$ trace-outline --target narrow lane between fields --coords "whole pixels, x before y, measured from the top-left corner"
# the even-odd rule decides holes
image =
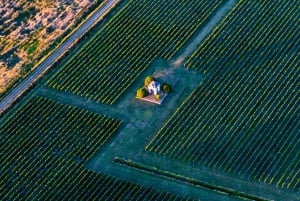
[[[190,56],[193,54],[193,53],[213,30],[217,27],[224,18],[234,7],[237,3],[237,0],[229,0],[226,2],[212,14],[212,17],[208,19],[208,21],[202,26],[204,27],[200,27],[199,31],[195,33],[195,34],[188,43],[182,49],[178,51],[179,55],[175,56],[173,64],[176,67],[182,66],[184,61]]]

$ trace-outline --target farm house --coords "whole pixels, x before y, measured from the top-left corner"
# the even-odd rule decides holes
[[[157,95],[160,91],[160,83],[156,81],[152,81],[148,86],[148,93],[151,94]]]

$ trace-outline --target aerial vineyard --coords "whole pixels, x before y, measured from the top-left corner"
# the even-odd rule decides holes
[[[8,122],[2,122],[0,129],[1,137],[3,148],[1,151],[1,161],[13,161],[13,159],[17,153],[27,153],[26,157],[34,157],[34,155],[44,155],[57,153],[57,155],[66,154],[71,158],[85,161],[90,159],[107,140],[113,135],[120,125],[121,122],[102,116],[72,107],[64,105],[42,97],[38,97],[32,99],[19,110],[16,113]],[[15,150],[13,152],[7,150]]]
[[[1,137],[0,154],[1,163],[0,172],[0,200],[69,200],[115,200],[119,199],[123,200],[136,199],[163,200],[183,200],[179,197],[153,188],[147,187],[89,171],[85,169],[84,164],[88,160],[110,139],[120,126],[121,122],[109,118],[95,113],[89,112],[70,106],[66,105],[41,97],[35,97],[30,100],[8,118],[0,123],[0,133]]]
[[[206,40],[190,58],[186,63],[186,67],[198,70],[202,73],[207,73],[229,68],[235,69],[241,66],[245,66],[250,62],[261,62],[261,66],[266,62],[271,61],[276,54],[283,55],[285,51],[294,52],[299,45],[299,26],[297,26],[299,17],[299,1],[295,0],[290,0],[286,2],[275,1],[271,4],[270,2],[259,3],[256,1],[240,1],[239,4],[226,19]],[[287,45],[293,45],[294,49],[288,49]],[[281,49],[285,47],[287,49]]]
[[[0,195],[3,200],[20,200],[24,199],[29,200],[159,200],[171,200],[169,201],[178,200],[192,200],[169,193],[161,191],[152,187],[148,187],[119,179],[117,178],[100,174],[86,170],[82,164],[77,163],[61,158],[50,158],[45,165],[45,163],[34,161],[32,168],[36,168],[36,170],[25,171],[19,172],[19,175],[12,178],[1,176],[2,188],[4,191],[0,191]],[[38,170],[43,170],[47,173],[45,179],[38,174]],[[4,183],[9,181],[11,186],[8,186]],[[23,177],[28,177],[25,182]],[[31,175],[33,172],[34,176]]]
[[[187,61],[186,66],[206,74],[207,78],[200,85],[186,100],[177,111],[147,145],[146,150],[191,163],[231,173],[241,177],[274,185],[292,190],[299,190],[300,168],[300,125],[299,116],[300,112],[299,103],[299,57],[300,41],[299,12],[300,2],[296,0],[280,1],[271,1],[245,0],[240,2],[212,34]]]
[[[60,68],[56,74],[48,81],[47,85],[56,89],[68,92],[101,102],[109,104],[113,104],[118,98],[155,59],[162,57],[169,59],[177,52],[208,17],[222,2],[218,0],[209,1],[205,0],[192,1],[180,0],[173,1],[161,0],[148,1],[144,0],[131,0],[103,27],[98,30],[84,46],[65,63]]]

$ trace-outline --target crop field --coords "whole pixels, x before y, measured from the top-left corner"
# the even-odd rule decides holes
[[[32,81],[21,83],[0,101],[0,126],[0,201],[15,200],[144,200],[171,201],[196,200],[207,201],[216,200],[229,201],[252,200],[264,201],[275,200],[299,200],[300,160],[299,54],[300,50],[299,0],[275,0],[271,1],[251,0],[130,0],[112,1],[108,0],[101,7],[105,12],[85,36],[76,38],[76,47],[65,50],[68,54],[50,54],[56,60],[53,67],[49,66]],[[136,91],[142,87],[146,77],[151,76],[158,82],[171,84],[171,91],[161,105],[152,104],[136,98]],[[37,40],[30,51],[42,44]],[[18,86],[25,86],[26,90],[20,92]],[[84,22],[75,32],[86,26]]]
[[[28,200],[34,200],[38,199],[45,200],[71,200],[75,199],[90,200],[114,200],[119,199],[123,200],[129,197],[133,199],[182,200],[187,200],[174,195],[149,187],[147,187],[89,171],[84,167],[84,163],[102,147],[116,133],[122,122],[110,118],[70,106],[66,105],[41,97],[33,97],[16,112],[0,124],[1,143],[0,196],[0,200],[20,200],[24,198]]]
[[[272,1],[244,0],[239,3],[226,18],[190,58],[185,65],[190,69],[194,69],[207,75],[205,79],[196,90],[192,93],[175,113],[146,146],[146,150],[194,164],[231,173],[242,178],[258,181],[295,191],[299,191],[300,165],[300,156],[299,87],[299,65],[300,29],[297,25],[299,20],[299,1],[292,0],[286,1]]]
[[[85,44],[83,48],[70,58],[48,82],[47,85],[59,90],[65,91],[104,103],[112,105],[146,68],[156,59],[161,57],[169,59],[173,56],[202,24],[207,18],[223,1],[215,1],[202,0],[196,1],[177,0],[171,3],[166,0],[145,1],[147,0],[135,1],[132,0],[128,3],[103,27],[99,29],[89,41]]]

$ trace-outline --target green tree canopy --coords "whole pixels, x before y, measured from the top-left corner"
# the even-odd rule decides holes
[[[143,98],[148,95],[147,90],[145,88],[141,88],[139,89],[138,89],[136,93],[136,97],[141,98]]]
[[[166,93],[170,93],[172,89],[170,85],[166,83],[165,82],[162,86],[162,90]]]
[[[153,81],[154,81],[154,78],[151,76],[147,76],[145,79],[144,84],[146,87]]]

